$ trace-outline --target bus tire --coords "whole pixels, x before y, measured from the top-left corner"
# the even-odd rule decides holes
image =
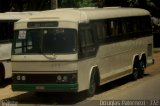
[[[134,81],[138,79],[139,71],[138,72],[139,66],[139,60],[136,58],[134,62],[133,71],[131,75],[132,80]]]
[[[4,75],[5,75],[4,71],[4,67],[1,63],[0,65],[0,84],[4,79]]]
[[[138,73],[139,75],[138,70],[139,69],[135,68],[133,69],[132,78],[133,82],[134,81],[138,79]]]
[[[141,60],[139,63],[139,76],[138,74],[139,78],[143,78],[144,74],[145,69],[144,71],[145,67],[145,65],[144,61]]]
[[[95,76],[96,78],[95,73],[95,71],[93,71],[91,75],[90,81],[89,88],[87,91],[87,96],[91,97],[94,96],[94,95],[96,91],[97,86],[95,85],[97,85],[96,80]]]

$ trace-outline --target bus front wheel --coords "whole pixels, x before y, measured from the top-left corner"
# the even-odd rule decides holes
[[[138,79],[138,73],[139,75],[138,70],[139,69],[135,68],[133,69],[132,78],[134,81]]]
[[[89,89],[87,90],[87,94],[89,97],[94,96],[94,95],[96,91],[96,86],[97,84],[96,83],[95,72],[92,72],[92,74],[90,80]]]

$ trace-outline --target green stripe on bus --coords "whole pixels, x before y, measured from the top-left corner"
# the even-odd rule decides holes
[[[77,92],[78,90],[78,84],[76,83],[72,84],[12,84],[12,90],[15,91],[22,91],[37,92]]]

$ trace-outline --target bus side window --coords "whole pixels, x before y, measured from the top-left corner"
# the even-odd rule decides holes
[[[110,28],[111,32],[111,38],[114,34],[114,23],[112,19],[110,22],[110,26],[111,30]]]
[[[112,31],[111,26],[111,22],[107,20],[105,21],[106,33],[106,38],[109,38],[112,34],[112,32],[111,29]]]
[[[117,19],[113,21],[113,36],[117,36],[122,35],[122,20],[121,19]]]
[[[149,16],[145,16],[144,18],[143,16],[143,22],[142,20],[143,24],[142,23],[143,27],[142,25],[143,31],[151,31],[152,27],[151,26],[151,21]]]
[[[79,33],[79,57],[81,58],[85,58],[91,56],[93,56],[95,53],[95,49],[96,51],[95,47],[96,49],[95,44],[94,36],[92,30],[93,29],[84,26],[83,28],[80,28]]]
[[[104,21],[98,21],[96,24],[96,29],[95,29],[97,32],[97,36],[99,41],[103,43],[105,42],[106,34],[106,26]]]
[[[123,20],[122,18],[122,33],[124,34],[121,34],[125,36],[122,36],[126,38],[125,39],[131,38],[135,36],[132,35],[135,35],[136,30],[137,30],[135,21],[131,18],[126,19],[125,17]]]

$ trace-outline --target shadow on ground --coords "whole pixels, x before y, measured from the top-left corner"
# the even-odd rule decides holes
[[[122,78],[121,78],[111,82],[103,85],[99,87],[98,91],[97,92],[98,94],[108,91],[112,89],[114,89],[118,87],[123,86],[123,85],[128,83],[132,81],[133,81],[131,77],[132,76],[127,76]],[[146,77],[150,76],[150,74],[145,74],[144,77]],[[138,79],[137,78],[137,80],[138,80]]]
[[[4,88],[12,83],[12,79],[10,78],[11,79],[6,79],[1,82],[0,84],[0,88]]]
[[[46,105],[72,105],[77,104],[77,103],[85,100],[86,98],[85,94],[82,92],[78,94],[70,93],[26,93],[13,97],[5,99],[4,101],[14,101],[19,103],[17,104],[35,104],[37,106],[37,104]]]

